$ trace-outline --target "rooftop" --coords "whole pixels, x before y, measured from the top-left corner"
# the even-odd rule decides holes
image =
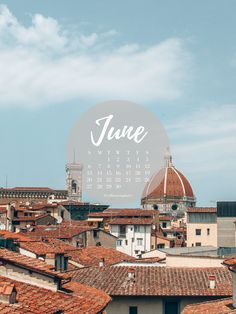
[[[157,249],[169,255],[176,255],[195,256],[218,257],[223,258],[227,256],[235,255],[236,253],[236,247],[219,247],[219,248],[211,246],[203,246],[199,247],[180,247]]]
[[[97,213],[92,213],[87,216],[90,218],[95,217],[93,218],[100,217],[134,217],[152,217],[158,212],[154,210],[135,209],[129,208],[123,209],[119,209],[109,208],[105,210],[105,211]]]
[[[1,238],[8,239],[16,239],[18,241],[31,241],[30,238],[25,235],[21,233],[17,233],[8,231],[6,230],[0,230],[0,238],[3,237]]]
[[[42,215],[32,216],[25,216],[17,218],[14,218],[13,221],[31,222],[35,222],[40,219],[48,217],[48,218],[55,219],[54,217],[49,214],[40,214]]]
[[[21,248],[36,254],[37,255],[44,255],[52,253],[53,254],[62,254],[66,252],[64,249],[64,248],[51,245],[41,241],[27,241],[29,242],[23,241],[25,242],[19,242],[19,244],[20,248]]]
[[[229,266],[235,266],[236,264],[236,257],[234,257],[224,260],[224,265]]]
[[[59,225],[39,226],[35,226],[33,230],[34,231],[28,231],[26,234],[27,236],[40,239],[42,237],[48,238],[69,239],[76,235],[77,235],[86,231],[89,230],[94,229],[88,226],[79,226],[71,224],[72,225],[66,224],[68,225],[61,224],[63,225]]]
[[[4,248],[0,248],[0,261],[5,261],[11,264],[14,264],[19,266],[25,268],[35,271],[35,272],[47,274],[47,275],[60,278],[61,279],[67,279],[69,278],[68,274],[62,273],[55,271],[53,266],[49,265],[42,261],[41,260],[22,255],[18,253],[8,250]]]
[[[183,311],[182,313],[185,314],[197,314],[201,313],[210,314],[221,314],[236,313],[236,309],[233,307],[232,302],[232,298],[225,298],[227,299],[223,299],[205,302],[192,304],[186,306]]]
[[[202,296],[232,296],[231,275],[228,269],[223,267],[213,268],[186,268],[170,267],[166,268],[160,267],[141,266],[133,267],[134,271],[134,280],[129,280],[128,275],[130,267],[122,266],[118,266],[116,267],[93,267],[88,270],[84,268],[73,271],[73,280],[101,289],[112,296],[132,296]],[[216,278],[216,285],[215,289],[209,289],[209,275],[214,275]]]
[[[160,221],[171,221],[172,219],[172,217],[168,216],[160,215],[159,218]]]
[[[109,223],[111,225],[149,225],[153,224],[153,218],[145,218],[139,217],[141,218],[116,218],[112,219]]]
[[[71,257],[71,260],[76,262],[84,266],[98,266],[100,261],[104,258],[104,263],[106,266],[114,264],[120,262],[133,260],[134,258],[124,253],[117,251],[116,249],[100,247],[94,247],[89,247],[68,252],[67,255]]]
[[[187,212],[190,213],[217,213],[217,208],[213,207],[191,207],[187,209]]]
[[[44,240],[44,238],[42,239],[43,243],[45,243],[53,247],[54,247],[59,250],[65,252],[73,251],[77,249],[73,246],[61,240],[53,238],[45,238]]]
[[[66,314],[85,314],[83,313],[93,314],[102,311],[110,300],[109,296],[102,291],[73,282],[68,283],[63,286],[67,293],[60,291],[56,292],[24,283],[12,280],[4,277],[0,277],[0,281],[4,281],[7,285],[14,285],[17,293],[17,303],[11,305],[0,302],[0,312],[6,314],[28,314],[55,313],[61,311]]]

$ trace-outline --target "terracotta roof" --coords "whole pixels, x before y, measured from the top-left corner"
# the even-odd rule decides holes
[[[35,226],[33,231],[30,231],[26,232],[26,235],[33,238],[37,238],[40,239],[41,237],[48,238],[69,239],[88,230],[94,229],[88,226],[76,226],[70,225],[72,226],[65,225],[67,226],[61,225],[53,225],[49,226]]]
[[[91,218],[93,217],[95,218],[98,217],[121,217],[153,217],[157,212],[158,211],[150,210],[137,209],[133,209],[127,208],[129,209],[106,209],[105,211],[97,213],[92,213],[87,216]]]
[[[44,239],[43,237],[42,241],[48,245],[51,245],[49,246],[54,247],[59,250],[65,252],[73,251],[77,249],[74,246],[64,242],[64,241],[58,239],[52,238],[46,238]]]
[[[78,249],[67,253],[67,255],[71,257],[71,260],[76,262],[84,266],[99,266],[99,262],[103,259],[104,259],[104,263],[106,266],[114,264],[120,262],[133,260],[134,258],[124,253],[117,251],[116,249],[100,247],[86,247],[88,248]]]
[[[100,289],[112,296],[118,295],[155,296],[232,296],[231,274],[228,269],[220,267],[216,268],[196,268],[162,267],[138,266],[134,267],[135,273],[135,280],[133,281],[128,280],[128,273],[129,267],[121,266],[112,267],[95,267],[88,269],[80,269],[73,272],[73,279],[83,284],[87,284]],[[210,289],[208,279],[209,275],[215,275],[216,279],[216,289]]]
[[[26,242],[19,242],[19,244],[20,248],[21,248],[36,254],[37,255],[44,255],[52,253],[55,254],[62,254],[66,253],[65,250],[59,247],[53,246],[45,243],[41,241],[33,241],[29,242],[24,241]]]
[[[28,222],[33,222],[43,218],[50,217],[52,217],[54,220],[55,218],[49,214],[40,214],[42,215],[32,216],[25,216],[17,218],[14,218],[13,221],[20,221],[25,222],[23,221],[27,222],[30,221]]]
[[[213,207],[191,207],[187,209],[187,212],[190,213],[217,213],[217,208]]]
[[[236,266],[236,257],[233,257],[229,258],[225,260],[224,260],[223,264],[227,266]]]
[[[109,223],[111,225],[150,225],[154,223],[153,218],[145,218],[139,217],[141,218],[116,218],[112,219]]]
[[[236,313],[236,309],[233,306],[232,302],[232,298],[227,298],[223,299],[205,302],[192,304],[186,306],[183,311],[182,314],[202,314],[200,313],[209,314],[219,314]]]
[[[170,221],[173,219],[169,216],[159,216],[159,220],[162,221]]]
[[[22,255],[18,253],[8,250],[4,248],[0,248],[0,260],[2,261],[6,261],[9,263],[21,266],[22,267],[35,271],[35,272],[44,273],[51,276],[56,277],[63,279],[65,279],[69,278],[68,274],[57,272],[59,271],[54,271],[54,267],[51,265],[49,265],[42,261],[41,260]]]
[[[60,201],[59,204],[64,205],[82,205],[85,203],[71,200],[66,200],[64,201]]]
[[[9,232],[11,231],[4,230],[0,230],[0,237],[2,237],[6,239],[16,239],[18,241],[33,241],[30,238],[25,235],[21,233]]]
[[[152,263],[160,262],[165,260],[165,258],[155,257],[150,257],[146,258],[136,258],[129,261],[127,262],[132,263],[139,263],[137,264],[147,263],[154,264]]]
[[[110,297],[102,291],[73,282],[63,285],[67,292],[58,291],[56,292],[24,283],[12,280],[4,277],[0,277],[0,280],[14,285],[17,293],[17,303],[9,305],[0,302],[0,312],[6,314],[38,314],[45,313],[52,314],[61,311],[66,314],[94,314],[102,311],[106,306],[110,300]]]

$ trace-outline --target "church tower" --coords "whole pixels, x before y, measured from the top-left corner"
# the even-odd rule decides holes
[[[77,163],[68,163],[66,166],[66,172],[67,176],[66,183],[68,194],[69,200],[77,201],[81,201],[82,199],[82,165]]]

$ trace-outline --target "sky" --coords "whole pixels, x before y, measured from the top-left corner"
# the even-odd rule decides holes
[[[99,102],[114,99],[125,99],[136,102],[146,107],[157,115],[167,130],[174,164],[190,180],[199,206],[214,206],[217,200],[235,200],[236,190],[235,178],[236,166],[235,160],[236,150],[236,53],[235,18],[236,2],[232,0],[225,1],[209,0],[190,1],[158,0],[115,1],[111,0],[87,1],[74,0],[66,1],[11,0],[0,3],[0,122],[1,145],[0,186],[47,186],[55,188],[65,188],[65,167],[67,156],[67,142],[71,128],[82,113]]]

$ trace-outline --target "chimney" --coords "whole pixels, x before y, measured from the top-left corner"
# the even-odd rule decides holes
[[[209,288],[211,289],[215,289],[216,285],[216,279],[214,275],[210,275],[209,278]]]
[[[105,263],[104,258],[102,258],[99,262],[99,267],[104,267]]]
[[[128,269],[128,278],[129,280],[134,279],[135,275],[135,269],[130,267]]]
[[[8,304],[15,304],[16,302],[16,292],[15,285],[13,283],[7,282],[0,282],[0,302],[2,302]]]

